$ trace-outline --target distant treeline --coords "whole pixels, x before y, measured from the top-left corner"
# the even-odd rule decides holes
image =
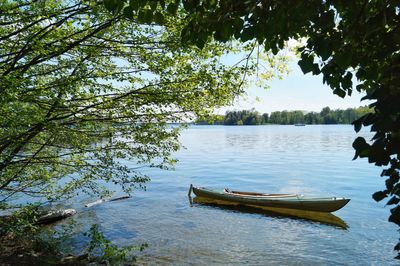
[[[344,110],[338,109],[332,111],[329,107],[325,107],[319,112],[289,111],[275,111],[270,114],[266,113],[262,114],[255,110],[229,111],[224,115],[219,115],[213,118],[213,121],[197,121],[196,124],[232,125],[251,125],[274,124],[288,125],[295,124],[351,124],[352,122],[370,111],[368,107],[349,108]]]

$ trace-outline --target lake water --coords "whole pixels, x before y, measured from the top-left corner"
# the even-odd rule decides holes
[[[392,250],[399,237],[396,226],[388,222],[389,208],[372,200],[371,194],[384,187],[384,179],[379,177],[381,169],[361,159],[351,161],[354,154],[351,144],[357,135],[349,125],[320,125],[300,127],[299,126],[193,126],[182,132],[181,141],[186,148],[175,154],[179,160],[175,171],[149,170],[152,180],[147,186],[147,191],[136,191],[133,198],[121,201],[104,203],[78,213],[74,219],[85,229],[92,223],[99,223],[106,236],[121,245],[148,243],[150,247],[139,254],[139,263],[146,265],[188,265],[232,264],[265,265],[371,265],[387,265],[399,263],[392,258],[397,254]],[[334,196],[351,198],[350,203],[334,214],[348,225],[347,229],[302,219],[296,219],[283,216],[248,212],[197,204],[190,205],[187,194],[190,185],[274,193],[297,193],[315,196]],[[83,243],[77,238],[73,244],[79,248]],[[369,136],[369,132],[364,132],[363,136]]]

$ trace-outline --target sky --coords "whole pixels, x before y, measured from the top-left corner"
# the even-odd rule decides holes
[[[360,101],[364,95],[354,90],[352,96],[347,96],[343,98],[333,94],[329,86],[323,84],[322,79],[322,75],[315,76],[310,73],[306,75],[303,74],[295,59],[290,64],[290,73],[286,75],[280,80],[277,78],[267,82],[270,88],[268,89],[253,87],[247,89],[247,98],[242,97],[235,101],[233,105],[225,108],[221,108],[218,113],[222,114],[229,110],[241,110],[254,108],[261,113],[270,113],[274,111],[292,110],[313,111],[321,111],[322,108],[328,106],[332,109],[345,109],[351,107],[357,107],[367,105],[367,101]]]

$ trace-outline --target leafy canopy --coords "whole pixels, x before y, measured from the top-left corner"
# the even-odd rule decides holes
[[[72,196],[81,191],[102,195],[107,192],[99,180],[117,184],[128,193],[149,179],[139,171],[144,166],[167,168],[175,162],[169,154],[179,148],[178,127],[168,127],[168,123],[189,121],[193,116],[203,116],[211,113],[217,107],[230,103],[233,98],[242,92],[241,86],[245,82],[244,73],[254,69],[251,64],[246,67],[240,64],[235,66],[221,63],[221,58],[230,48],[224,45],[210,42],[201,49],[181,46],[180,33],[185,23],[179,10],[175,10],[173,16],[156,13],[150,18],[147,10],[134,14],[125,9],[122,14],[107,12],[102,2],[81,0],[65,1],[61,0],[37,1],[1,1],[0,9],[0,209],[11,209],[26,201],[52,201]],[[154,20],[163,25],[150,24]],[[138,24],[145,20],[149,25]]]
[[[328,84],[336,95],[343,97],[351,94],[354,88],[354,81],[357,80],[355,89],[366,94],[363,99],[371,101],[370,107],[373,111],[353,122],[356,132],[363,126],[369,127],[375,136],[368,142],[362,137],[357,138],[353,144],[356,152],[355,157],[368,158],[369,162],[381,166],[387,166],[381,175],[387,178],[385,182],[387,188],[374,194],[373,198],[379,201],[389,196],[387,204],[393,206],[389,220],[400,225],[400,184],[399,180],[400,160],[400,73],[400,13],[398,0],[364,0],[346,1],[342,0],[276,1],[257,0],[251,1],[223,0],[176,0],[172,1],[156,0],[117,1],[113,0],[105,0],[108,9],[116,13],[124,7],[134,13],[145,14],[148,21],[155,21],[161,9],[167,14],[174,14],[180,5],[186,10],[186,24],[181,33],[181,38],[184,43],[194,44],[201,48],[213,39],[224,42],[234,39],[244,42],[255,40],[267,50],[276,53],[284,47],[285,41],[292,39],[306,39],[305,43],[299,50],[301,57],[298,63],[304,73],[322,74],[324,83]],[[395,248],[400,251],[400,244]]]

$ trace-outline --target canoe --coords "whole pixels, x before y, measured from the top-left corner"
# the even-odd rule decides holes
[[[345,198],[331,197],[309,198],[299,194],[268,194],[249,192],[231,191],[227,189],[220,190],[216,190],[200,187],[193,187],[191,184],[191,189],[196,196],[232,202],[244,205],[266,207],[283,208],[301,210],[321,212],[333,212],[338,210],[345,206],[350,200]]]

